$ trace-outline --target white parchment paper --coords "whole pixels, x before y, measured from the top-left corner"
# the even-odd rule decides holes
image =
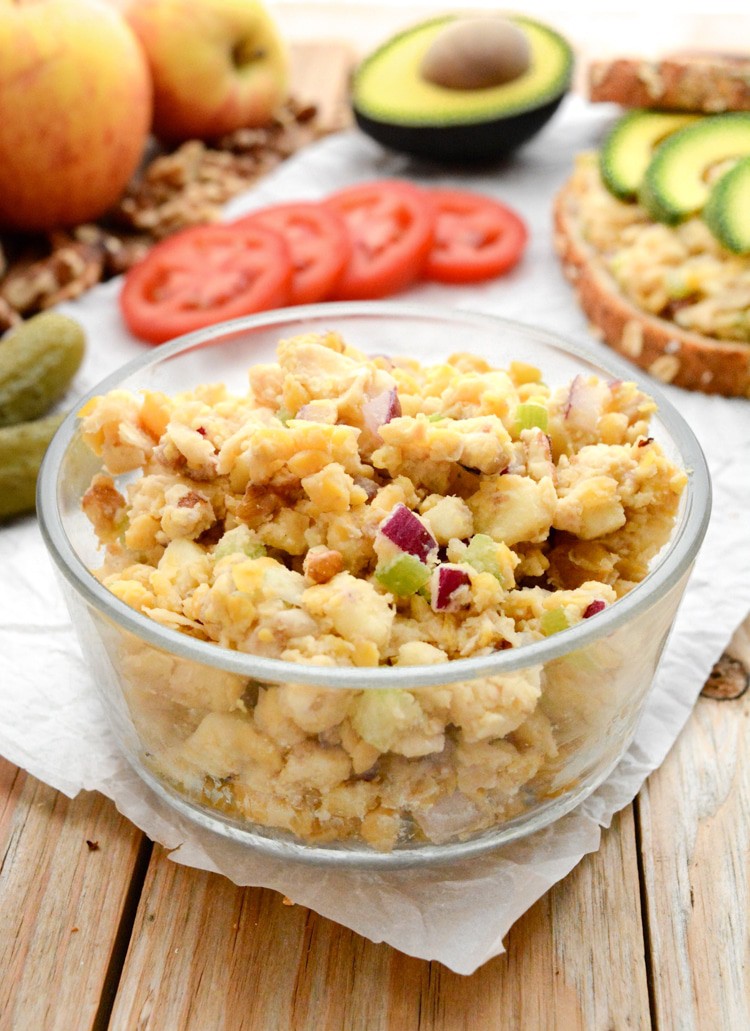
[[[171,812],[145,787],[118,752],[57,585],[35,521],[27,518],[0,528],[0,754],[71,797],[83,789],[97,789],[113,799],[119,809],[153,839],[171,849],[174,861],[224,874],[238,884],[270,887],[376,941],[384,941],[413,956],[437,960],[466,975],[503,949],[502,939],[514,921],[554,883],[566,875],[585,853],[595,850],[614,813],[634,797],[646,776],[661,763],[686,720],[708,672],[750,609],[750,546],[747,529],[750,500],[750,406],[747,401],[705,397],[667,388],[670,398],[693,426],[707,455],[714,486],[713,518],[633,745],[610,779],[572,814],[530,839],[458,866],[385,873],[316,869],[259,856],[196,828]],[[608,350],[594,341],[553,256],[550,215],[552,195],[568,176],[575,152],[596,145],[615,112],[571,97],[549,126],[515,157],[496,168],[458,175],[387,153],[354,130],[322,141],[287,162],[256,189],[233,202],[229,211],[237,214],[273,201],[319,197],[349,183],[387,176],[406,176],[425,184],[461,186],[485,192],[514,206],[530,224],[530,244],[523,264],[503,280],[467,289],[421,284],[402,296],[404,300],[487,311],[549,328],[606,359]],[[123,330],[117,310],[118,281],[112,281],[63,307],[87,329],[88,354],[73,389],[79,395],[144,348]]]

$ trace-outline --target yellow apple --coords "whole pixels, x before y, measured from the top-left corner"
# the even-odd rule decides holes
[[[135,36],[119,12],[101,0],[0,0],[0,227],[40,231],[96,219],[117,201],[142,158],[151,123],[151,83],[146,60]]]
[[[272,18],[259,0],[133,0],[126,9],[126,15],[147,54],[154,85],[154,133],[163,140],[175,143],[190,138],[212,139],[244,126],[258,126],[268,121],[286,96],[288,85],[288,61],[287,50]]]

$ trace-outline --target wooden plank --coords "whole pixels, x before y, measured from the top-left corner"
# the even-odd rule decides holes
[[[290,1028],[297,966],[305,943],[306,910],[282,905],[282,897],[273,892],[239,888],[223,878],[177,865],[169,860],[163,848],[156,847],[151,860],[112,1016],[113,1028],[163,1029],[248,1028]]]
[[[63,1031],[93,1027],[107,984],[108,971],[143,835],[117,812],[111,802],[96,793],[83,793],[72,801],[0,758],[0,971],[0,1025],[3,1029]]]
[[[349,101],[349,76],[356,59],[352,47],[343,42],[316,42],[311,44],[297,43],[290,48],[291,70],[291,91],[295,98],[304,103],[314,103],[318,110],[321,126],[325,128],[336,129],[349,125],[352,119]]]
[[[685,1031],[750,1028],[750,772],[750,692],[735,701],[700,700],[685,729],[662,767],[652,775],[638,798],[656,1017],[659,1028]]]
[[[160,848],[154,850],[113,1012],[112,1026],[150,1031],[165,1028],[196,1029],[221,1027],[226,1031],[263,1031],[270,1028],[292,1028],[298,1031],[345,1028],[349,1031],[468,1031],[484,1027],[523,1031],[602,1031],[650,1028],[640,911],[635,837],[631,810],[624,811],[606,835],[599,852],[587,858],[514,926],[509,936],[507,954],[488,963],[470,978],[460,977],[438,964],[409,958],[382,944],[373,944],[345,928],[296,906],[288,908],[275,892],[233,886],[227,879],[177,866]]]
[[[614,1031],[651,1028],[641,925],[637,862],[632,811],[629,807],[616,817],[611,829],[604,833],[599,851],[586,857],[565,880],[556,885],[513,926],[506,942],[507,952],[484,965],[471,978],[463,978],[438,965],[402,959],[395,961],[389,1031],[405,1028],[435,1031],[471,1031],[482,1028],[510,1031]]]

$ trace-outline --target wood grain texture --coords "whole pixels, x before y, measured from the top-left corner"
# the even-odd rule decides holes
[[[652,775],[639,797],[642,853],[653,974],[653,989],[658,1027],[664,1031],[703,1031],[707,1029],[742,1029],[750,1027],[750,730],[750,693],[735,701],[700,700],[685,729],[662,767]]]
[[[160,848],[154,850],[112,1016],[112,1028],[247,1031],[290,1028],[299,1031],[466,1031],[495,1028],[511,1031],[614,1031],[650,1028],[643,946],[634,827],[631,811],[626,809],[603,839],[601,851],[588,857],[513,927],[508,940],[508,951],[465,979],[438,964],[412,959],[383,944],[377,945],[299,906],[285,906],[280,896],[270,891],[236,887],[226,879],[178,866]]]
[[[73,1031],[92,1027],[106,986],[107,972],[143,834],[117,813],[112,803],[97,793],[82,793],[73,802],[0,758],[0,972],[0,1027],[5,1031]]]
[[[609,832],[604,832],[599,852],[588,856],[514,925],[506,941],[507,952],[479,969],[471,978],[463,978],[438,965],[405,961],[415,974],[415,966],[421,966],[420,992],[404,993],[394,982],[392,1031],[400,1027],[441,1031],[472,1031],[479,1028],[495,1028],[510,1031],[617,1031],[651,1028],[643,946],[634,827],[630,808],[617,816]],[[404,1019],[409,1005],[419,1006],[420,1022]]]
[[[296,43],[290,49],[291,72],[290,89],[297,100],[304,103],[315,103],[321,125],[326,128],[341,128],[351,123],[352,117],[349,102],[349,79],[356,57],[352,47],[342,42],[323,43]]]

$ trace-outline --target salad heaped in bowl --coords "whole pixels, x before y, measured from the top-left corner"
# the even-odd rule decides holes
[[[280,660],[288,674],[282,681],[226,668],[162,649],[128,631],[111,641],[123,695],[147,771],[202,809],[309,844],[359,842],[380,851],[458,841],[499,827],[587,782],[594,738],[602,755],[609,726],[619,747],[642,702],[644,665],[653,670],[654,648],[633,660],[632,626],[541,662],[534,650],[581,623],[591,625],[643,580],[673,531],[688,476],[649,433],[655,403],[632,383],[583,372],[552,388],[526,359],[497,368],[483,357],[460,351],[432,364],[395,354],[367,355],[339,333],[319,329],[281,338],[275,361],[251,366],[245,393],[212,382],[181,391],[114,389],[91,399],[79,414],[83,442],[102,462],[81,500],[105,553],[96,577],[114,596],[168,631],[252,661]],[[656,618],[663,641],[676,598]],[[427,667],[427,685],[401,679]],[[461,672],[466,660],[481,660],[486,670]]]

